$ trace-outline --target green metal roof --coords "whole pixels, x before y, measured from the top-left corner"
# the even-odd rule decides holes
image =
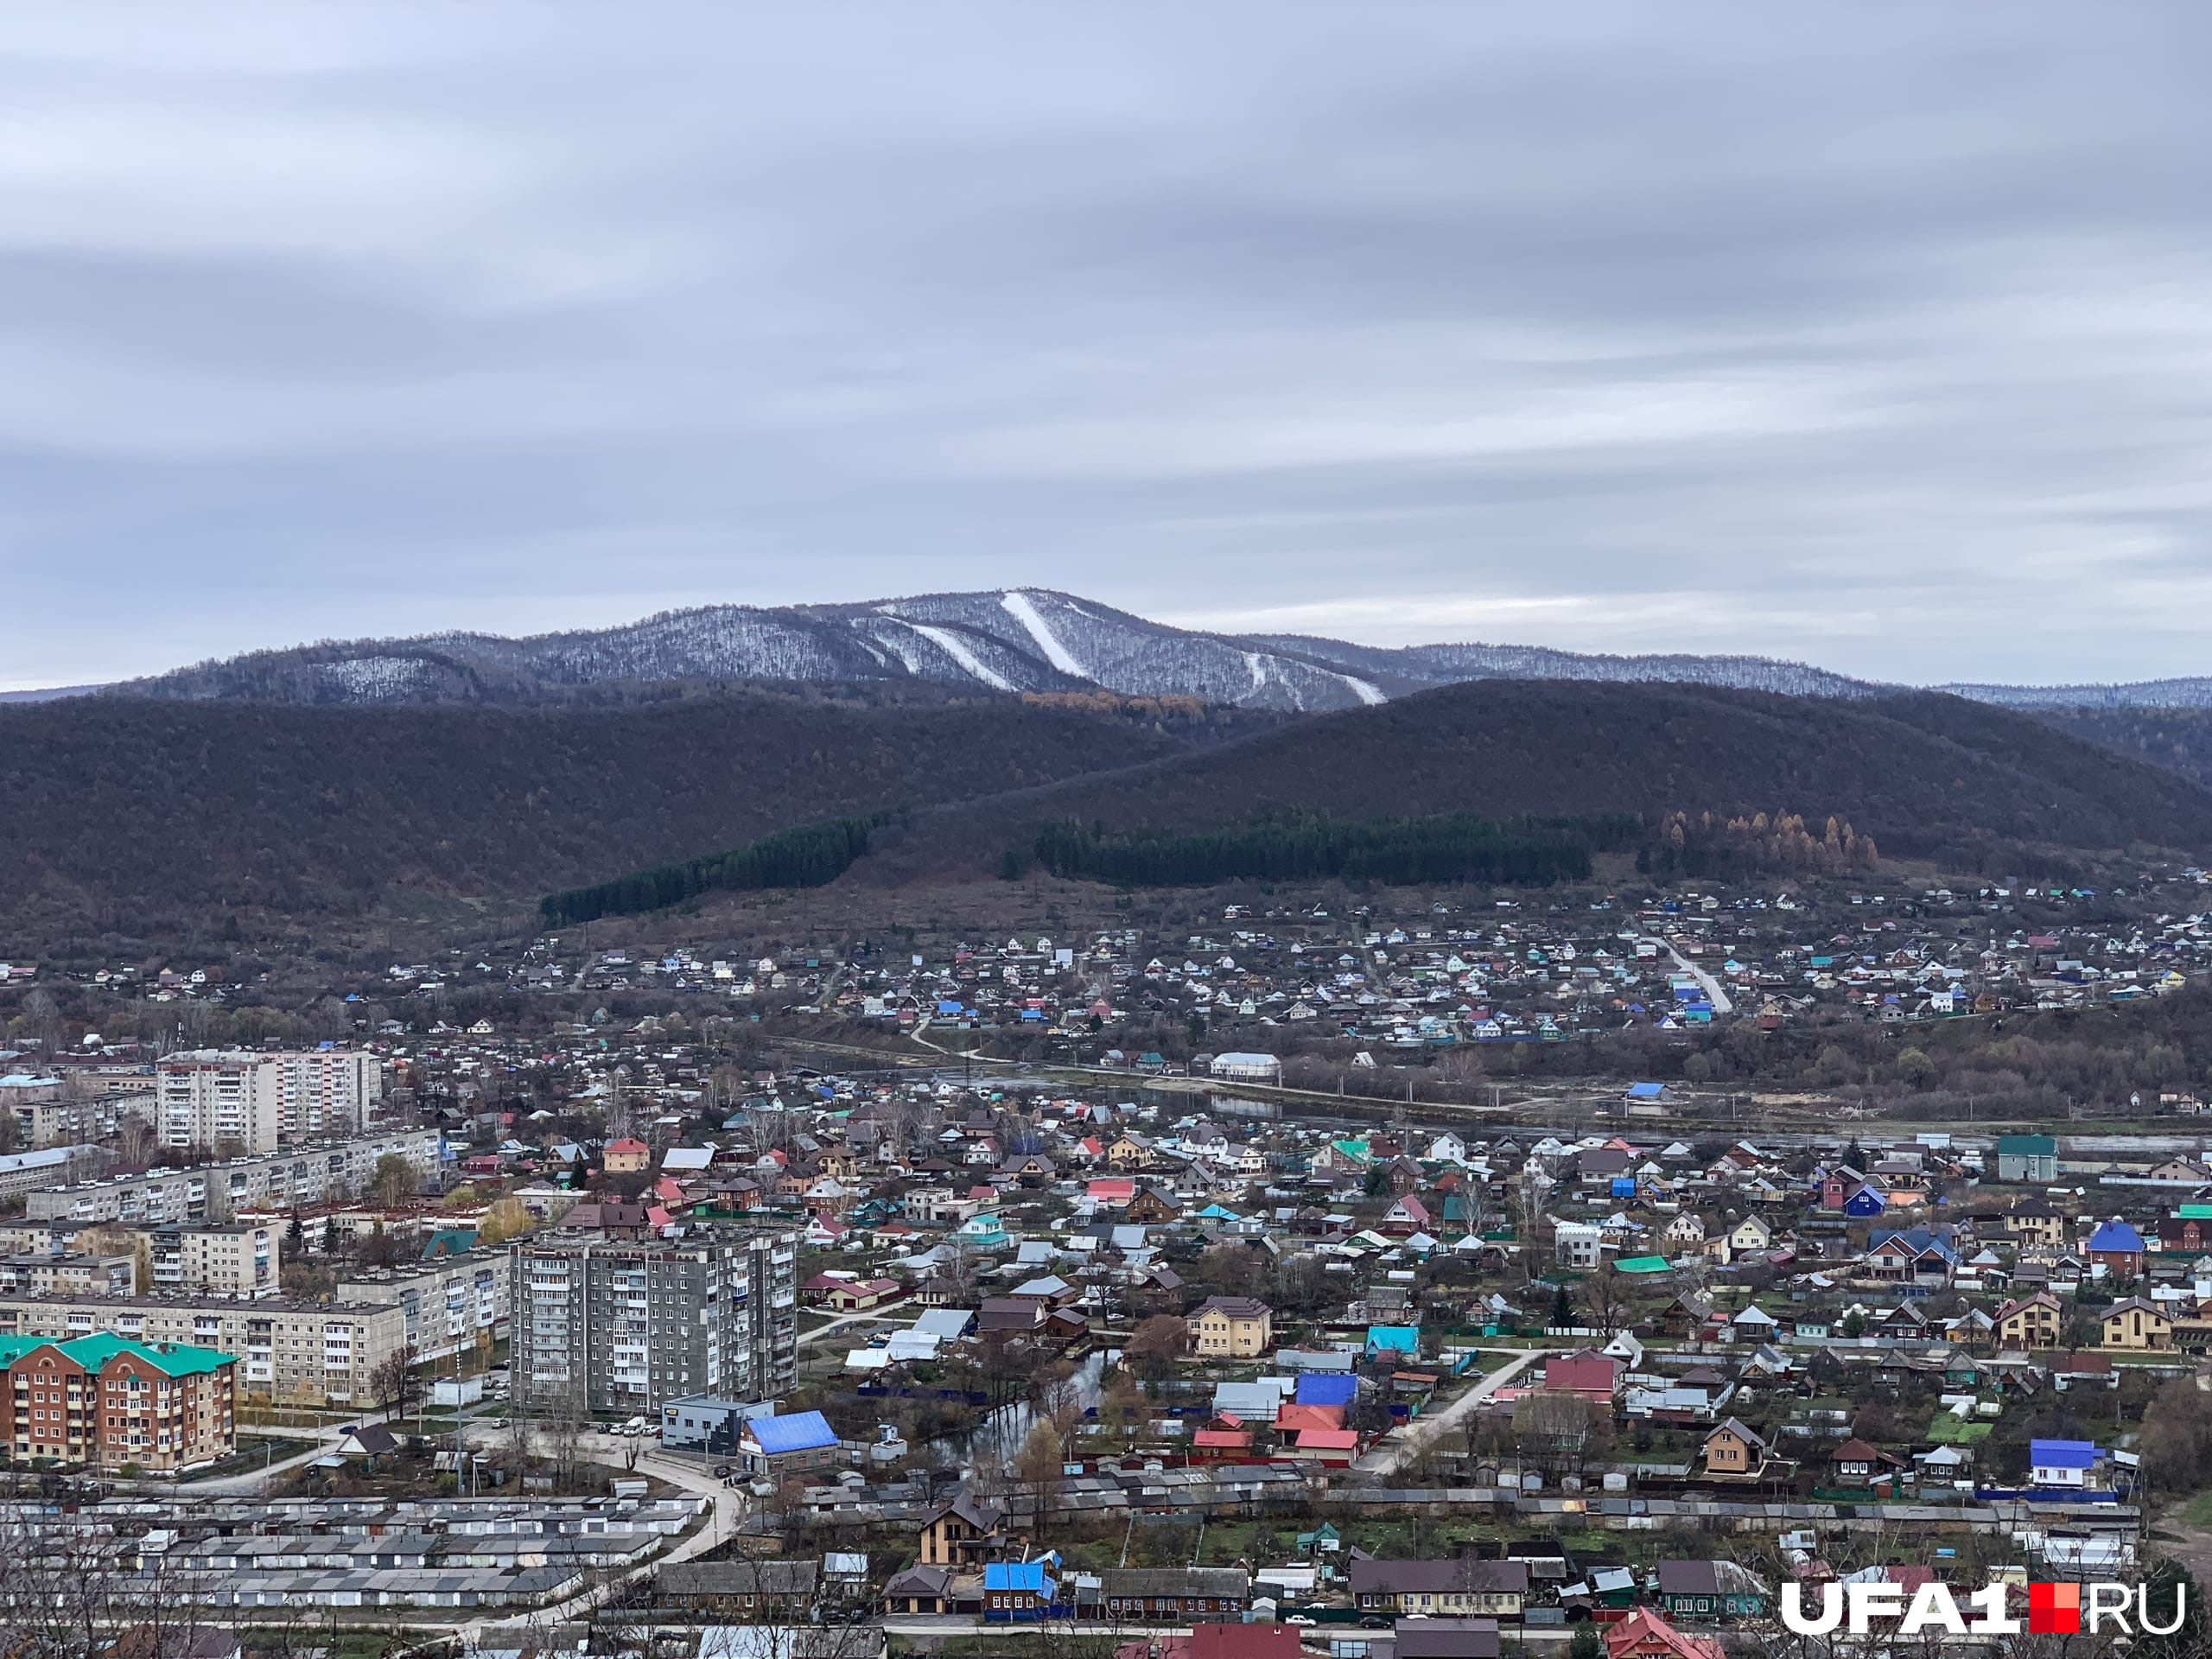
[[[118,1354],[130,1353],[170,1376],[211,1373],[236,1362],[236,1357],[209,1349],[185,1344],[153,1345],[108,1333],[97,1333],[69,1339],[18,1336],[0,1337],[0,1369],[10,1368],[34,1349],[50,1346],[88,1371],[96,1372]]]
[[[1622,1274],[1642,1274],[1662,1273],[1669,1270],[1669,1264],[1662,1255],[1645,1255],[1618,1260],[1615,1264],[1616,1271]]]

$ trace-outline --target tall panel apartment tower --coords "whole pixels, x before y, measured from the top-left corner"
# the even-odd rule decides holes
[[[749,1402],[787,1392],[795,1381],[798,1233],[716,1227],[672,1239],[592,1232],[535,1236],[513,1245],[511,1254],[511,1366],[517,1408],[538,1412],[655,1414],[665,1401],[705,1392]]]
[[[276,1149],[283,1112],[283,1071],[279,1056],[202,1051],[172,1055],[159,1064],[156,1082],[158,1135],[165,1147],[221,1149],[240,1153],[270,1153]]]
[[[383,1093],[383,1064],[376,1055],[333,1048],[303,1052],[197,1051],[175,1053],[160,1062],[156,1080],[160,1144],[177,1148],[233,1147],[243,1153],[272,1153],[281,1141],[289,1144],[351,1136],[365,1129],[373,1103]]]

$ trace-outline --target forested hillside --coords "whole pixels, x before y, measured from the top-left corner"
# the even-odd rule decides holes
[[[1112,830],[1191,831],[1220,829],[1261,810],[1304,809],[1344,819],[1467,811],[1496,818],[1553,815],[1782,812],[1819,822],[1838,814],[1890,855],[1941,859],[1959,870],[2002,874],[2028,849],[2120,849],[2139,842],[2193,849],[2212,837],[2212,792],[2180,777],[2113,753],[2020,714],[1929,692],[1867,700],[1796,698],[1719,688],[1561,682],[1478,682],[1306,720],[1198,755],[1166,759],[1121,777],[1068,781],[982,807],[950,809],[923,818],[897,848],[863,861],[854,879],[906,880],[931,868],[977,873],[1000,865],[1006,846],[1027,843],[1039,825],[1070,820]]]

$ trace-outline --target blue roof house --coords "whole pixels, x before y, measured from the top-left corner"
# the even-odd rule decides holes
[[[997,1562],[986,1564],[984,1580],[984,1615],[987,1621],[1002,1622],[1043,1618],[1057,1595],[1057,1583],[1046,1574],[1046,1563],[1042,1560],[1026,1562]]]
[[[748,1470],[777,1474],[825,1465],[838,1459],[842,1451],[837,1437],[820,1411],[808,1411],[778,1416],[759,1416],[746,1420],[739,1446]]]
[[[1863,1217],[1882,1215],[1886,1208],[1886,1199],[1884,1194],[1872,1186],[1862,1185],[1845,1200],[1844,1213],[1848,1217]]]
[[[1419,1349],[1419,1332],[1416,1326],[1373,1325],[1369,1328],[1366,1347],[1369,1356],[1387,1353],[1414,1354]]]
[[[2097,1473],[2103,1454],[2089,1441],[2031,1439],[2030,1460],[2031,1484],[2037,1487],[2085,1488],[2099,1484]]]
[[[1356,1399],[1358,1386],[1357,1376],[1347,1373],[1325,1373],[1302,1372],[1298,1375],[1295,1390],[1295,1403],[1304,1405],[1350,1407]]]

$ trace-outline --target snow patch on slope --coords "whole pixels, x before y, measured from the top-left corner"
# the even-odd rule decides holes
[[[1019,622],[1055,669],[1074,678],[1087,679],[1093,677],[1054,633],[1027,593],[1012,589],[1001,595],[1001,607]]]
[[[1354,692],[1363,704],[1371,706],[1380,704],[1387,701],[1383,693],[1372,683],[1349,674],[1339,674],[1338,677]]]
[[[963,670],[995,690],[1011,691],[1016,689],[1013,683],[988,666],[969,646],[950,630],[909,621],[905,625],[937,645]]]

